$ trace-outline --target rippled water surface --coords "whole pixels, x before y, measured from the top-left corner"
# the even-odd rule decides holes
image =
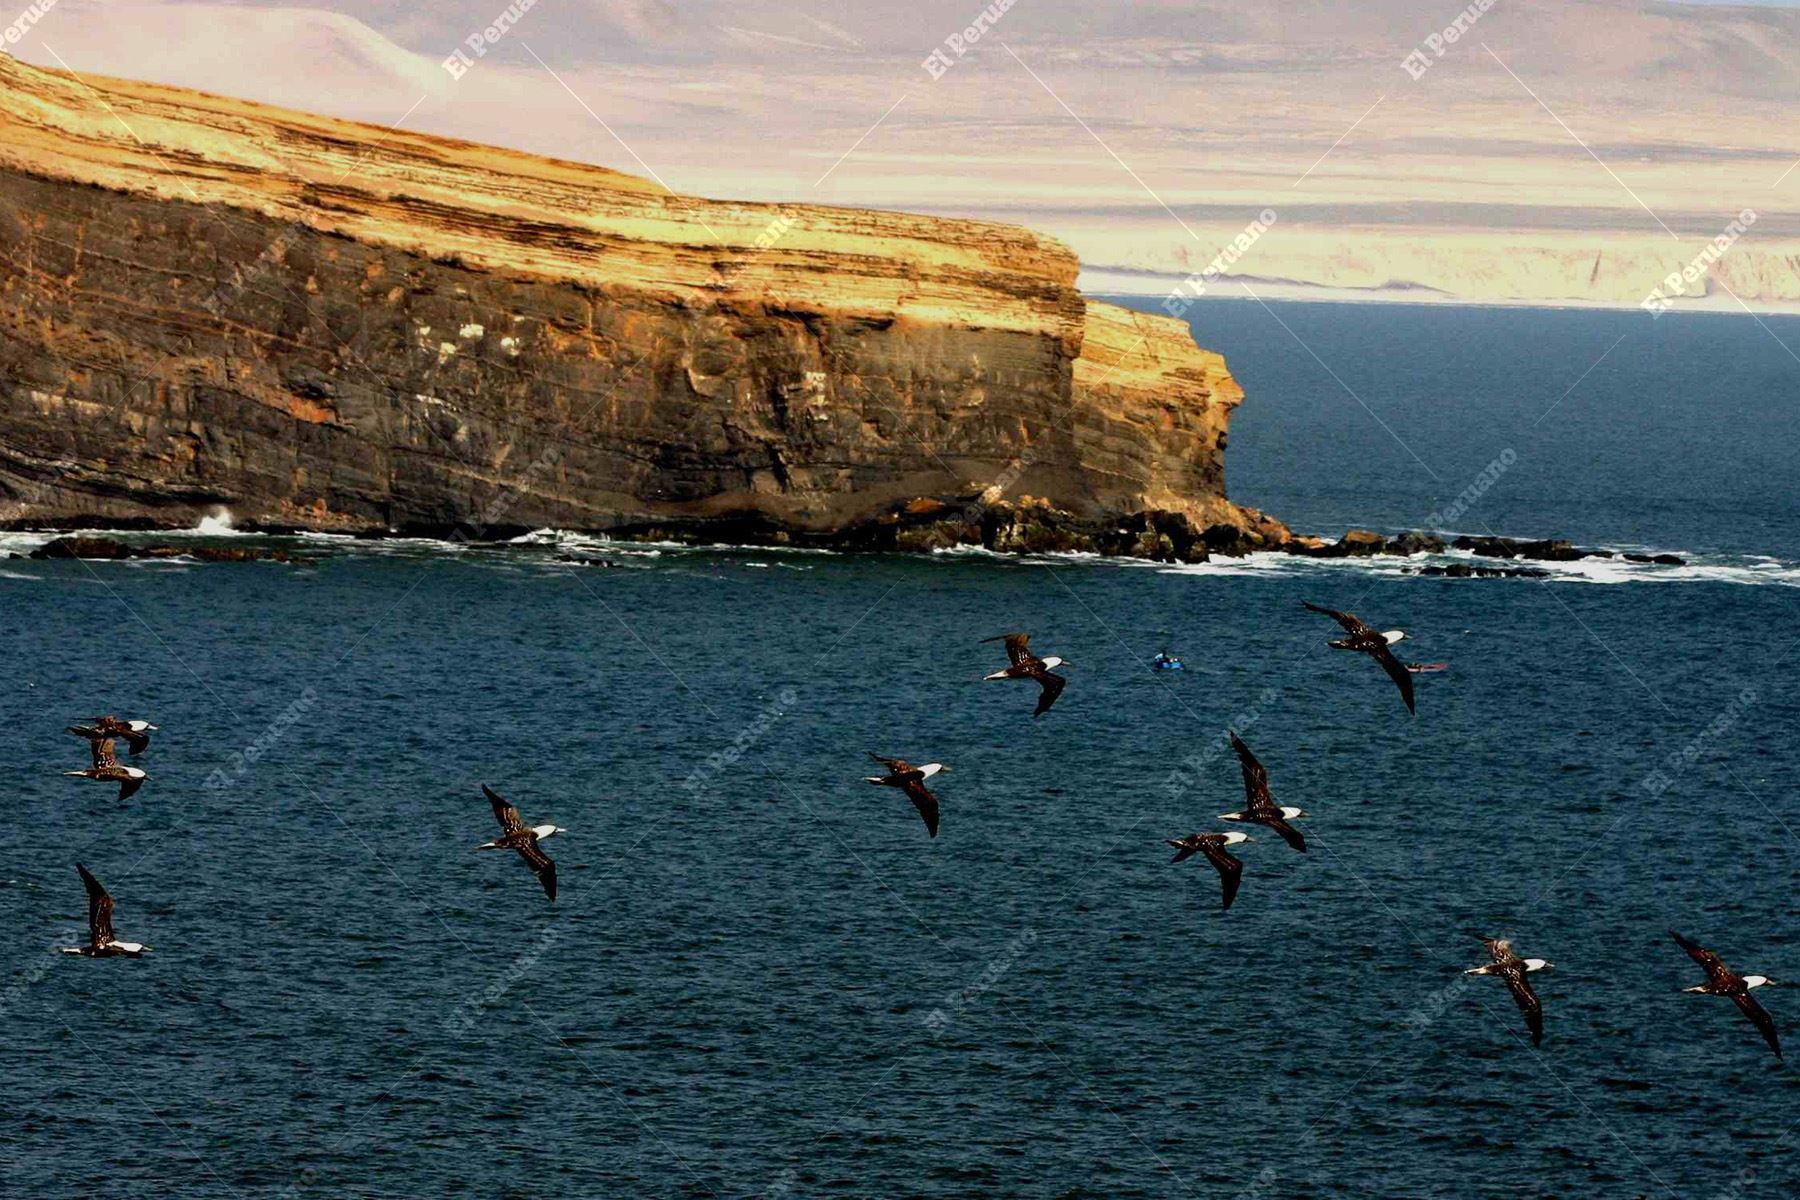
[[[1797,706],[1793,399],[1800,370],[1754,322],[1280,307],[1276,310],[1446,481],[1442,489],[1260,308],[1217,305],[1198,312],[1251,390],[1231,448],[1236,490],[1307,529],[1417,526],[1508,444],[1520,462],[1473,511],[1468,527],[1677,550],[1688,569],[1581,563],[1546,581],[1424,579],[1401,565],[1265,559],[1178,570],[1067,559],[914,558],[611,547],[616,570],[558,564],[548,546],[476,551],[309,540],[313,566],[4,562],[9,821],[0,840],[0,1191],[17,1196],[1263,1196],[1674,1196],[1800,1192],[1800,1088],[1728,1002],[1678,994],[1700,976],[1663,931],[1682,929],[1743,970],[1800,980]],[[1171,866],[1162,838],[1214,828],[1243,792],[1216,739],[1233,722],[1263,756],[1278,802],[1304,806],[1309,854],[1259,836],[1230,914],[1203,860]],[[62,725],[102,710],[151,716],[164,730],[139,761],[153,778],[132,802],[58,773],[86,757]],[[1420,682],[1416,719],[1372,662],[1332,654],[1303,597],[1412,631],[1411,657],[1452,664]],[[516,859],[472,849],[494,833],[481,782],[570,831],[546,844],[562,871],[554,906]],[[1063,701],[1034,722],[1030,687],[979,683],[997,655],[978,639],[1016,627],[1073,663]],[[1494,933],[1557,965],[1537,981],[1548,1016],[1540,1053],[1499,981],[1461,978]],[[935,842],[898,794],[861,785],[868,750],[949,764]],[[155,947],[140,961],[60,958],[85,919],[77,858],[113,890],[120,933]],[[1688,348],[1614,353],[1574,394],[1553,445],[1511,435],[1626,330]],[[1708,353],[1717,390],[1686,396],[1662,368]],[[1800,996],[1760,993],[1800,1047]],[[1188,669],[1158,676],[1145,663],[1166,644]],[[1690,501],[1717,484],[1722,517],[1693,515]]]

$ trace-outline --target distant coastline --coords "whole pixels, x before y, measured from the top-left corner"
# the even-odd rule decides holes
[[[1192,303],[1223,299],[1332,303],[1412,305],[1447,307],[1640,312],[1649,320],[1641,305],[1604,300],[1461,296],[1422,286],[1394,286],[1379,288],[1353,288],[1311,284],[1247,275],[1232,275],[1218,279],[1209,295],[1185,298]],[[1134,301],[1145,300],[1160,302],[1181,285],[1186,275],[1104,267],[1083,268],[1077,287],[1086,295]],[[1742,317],[1800,317],[1800,302],[1771,303],[1748,301],[1741,305],[1729,295],[1710,295],[1701,299],[1681,301],[1670,308],[1663,315],[1734,315]]]

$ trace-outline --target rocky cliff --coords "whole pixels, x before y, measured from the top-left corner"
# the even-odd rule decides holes
[[[1279,525],[1224,499],[1223,457],[1229,414],[1243,396],[1218,356],[1196,348],[1183,325],[1084,300],[1075,287],[1078,262],[1061,244],[1016,227],[860,210],[720,203],[674,195],[653,182],[601,169],[150,85],[47,72],[0,55],[0,514],[11,524],[141,521],[178,526],[221,504],[245,522],[332,529],[694,528],[744,522],[803,535],[845,530],[922,499],[959,504],[1028,494],[1090,521],[1151,509],[1281,535]]]

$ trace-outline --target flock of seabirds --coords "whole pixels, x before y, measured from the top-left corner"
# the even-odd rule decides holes
[[[65,774],[119,785],[119,800],[130,798],[149,778],[144,770],[117,762],[115,740],[125,739],[132,757],[143,752],[158,727],[142,720],[121,720],[109,714],[68,729],[91,743],[92,766]],[[1778,1059],[1783,1057],[1772,1016],[1749,993],[1776,982],[1760,974],[1741,975],[1728,968],[1718,955],[1671,931],[1672,939],[1705,971],[1707,981],[1684,992],[1730,998],[1761,1034]],[[1304,836],[1289,822],[1307,815],[1298,807],[1275,805],[1264,766],[1233,730],[1229,740],[1240,762],[1247,803],[1241,811],[1222,814],[1220,819],[1270,829],[1297,852],[1306,852]],[[1327,643],[1331,648],[1367,654],[1380,664],[1398,688],[1409,712],[1416,712],[1413,675],[1444,664],[1406,664],[1396,657],[1391,647],[1408,636],[1403,630],[1376,631],[1353,615],[1307,603],[1306,609],[1332,617],[1347,633]],[[482,789],[502,830],[501,835],[476,849],[512,849],[531,870],[552,902],[556,896],[556,867],[540,843],[567,830],[552,824],[526,825],[519,810],[484,784]],[[1502,978],[1522,1011],[1534,1046],[1542,1044],[1544,1009],[1527,976],[1553,966],[1543,959],[1519,957],[1508,939],[1482,938],[1491,960],[1464,973]],[[1003,641],[1011,664],[984,677],[986,681],[1032,681],[1040,687],[1034,718],[1050,710],[1067,685],[1066,678],[1053,672],[1066,661],[1056,656],[1039,658],[1030,651],[1028,633],[1010,633],[983,642]],[[64,948],[63,952],[96,958],[141,956],[151,947],[115,937],[112,898],[85,866],[76,864],[88,896],[90,937],[87,945]],[[926,782],[949,768],[936,762],[915,766],[903,759],[871,754],[887,774],[864,779],[869,784],[899,789],[911,802],[933,839],[940,829],[940,804]],[[1176,851],[1172,863],[1202,854],[1221,876],[1223,909],[1229,909],[1239,890],[1244,864],[1227,849],[1254,840],[1241,831],[1196,833],[1167,841]]]

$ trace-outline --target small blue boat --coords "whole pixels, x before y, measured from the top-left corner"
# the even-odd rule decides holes
[[[1184,668],[1180,660],[1171,656],[1166,652],[1161,652],[1152,662],[1153,669],[1160,670],[1180,670]]]

